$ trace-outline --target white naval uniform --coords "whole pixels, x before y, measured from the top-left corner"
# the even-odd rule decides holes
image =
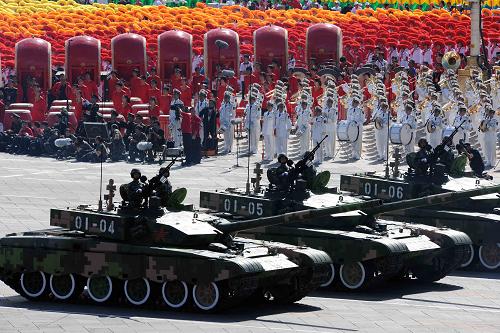
[[[414,152],[415,150],[415,139],[416,125],[417,125],[415,116],[412,114],[408,115],[405,115],[402,120],[402,124],[409,124],[411,128],[411,130],[413,134],[410,143],[404,146],[406,154],[407,153]]]
[[[311,124],[310,126],[311,118],[311,111],[308,105],[304,110],[301,105],[297,105],[295,109],[297,119],[296,123],[297,131],[303,132],[299,139],[300,141],[300,156],[302,156],[310,149],[311,133]]]
[[[487,122],[488,131],[483,132],[483,154],[485,157],[485,167],[490,166],[494,167],[496,164],[496,153],[497,137],[497,133],[498,121],[493,117],[492,119],[484,118]]]
[[[326,124],[327,120],[323,115],[313,116],[311,132],[313,146],[316,146],[324,137],[326,130]],[[316,151],[314,161],[316,163],[322,163],[324,159],[324,147],[323,145]]]
[[[235,115],[234,110],[234,106],[231,102],[227,102],[223,101],[221,105],[219,110],[220,124],[220,128],[225,130],[223,131],[224,143],[224,151],[227,153],[231,152],[233,143],[234,133],[234,126],[231,122],[234,118]]]
[[[388,110],[385,111],[378,107],[372,117],[373,121],[377,118],[381,118],[382,127],[379,129],[375,129],[376,145],[379,159],[386,160],[387,158],[387,150],[388,130],[388,126],[389,122],[388,115],[389,115]]]
[[[337,134],[336,134],[338,115],[338,108],[335,102],[332,107],[333,108],[329,108],[325,105],[323,108],[322,113],[327,121],[325,125],[325,131],[327,135],[328,133],[328,138],[324,141],[325,151],[325,157],[329,158],[333,158],[335,155],[336,142]]]
[[[365,120],[365,116],[361,108],[359,106],[355,108],[352,107],[348,109],[347,116],[347,121],[354,121],[358,128],[358,133],[359,133],[357,141],[351,143],[352,151],[351,158],[358,160],[361,158],[363,128],[363,124]]]
[[[249,136],[248,140],[249,148],[251,154],[256,154],[258,151],[258,144],[261,132],[260,125],[261,113],[261,109],[257,103],[252,104],[248,103],[244,111],[245,116],[244,123],[246,129]]]
[[[287,147],[288,139],[292,124],[287,112],[283,111],[281,112],[277,112],[275,120],[275,129],[276,133],[275,140],[276,140],[275,145],[277,155],[282,154],[287,155]]]
[[[275,141],[274,132],[275,126],[276,112],[271,109],[263,113],[262,133],[264,140],[264,160],[270,161],[274,158],[275,152]]]
[[[465,132],[465,142],[467,143],[469,142],[469,138],[470,132],[472,129],[472,123],[470,118],[467,114],[461,117],[458,113],[455,118],[452,125],[456,128],[457,127],[465,120],[465,122],[457,132],[457,136],[461,138]]]
[[[427,121],[431,123],[435,127],[435,131],[431,133],[427,132],[427,140],[428,142],[433,148],[440,144],[442,140],[443,118],[439,115],[438,116],[432,115],[430,115]]]
[[[182,146],[183,139],[181,127],[181,120],[176,120],[175,111],[171,108],[169,112],[169,127],[172,138],[174,143],[174,147],[178,147]],[[177,105],[184,106],[183,102],[179,99],[175,99],[177,100],[172,100],[170,105],[171,107]]]

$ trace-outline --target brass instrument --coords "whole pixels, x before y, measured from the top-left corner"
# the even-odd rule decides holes
[[[380,117],[376,117],[374,120],[374,124],[376,129],[378,130],[382,129],[383,125],[382,119]]]
[[[460,55],[456,52],[454,51],[450,51],[445,53],[442,59],[442,64],[445,69],[449,69],[456,70],[460,67],[461,61]]]
[[[488,126],[489,120],[488,120],[485,119],[480,122],[479,128],[481,132],[485,132],[489,131],[489,127]]]

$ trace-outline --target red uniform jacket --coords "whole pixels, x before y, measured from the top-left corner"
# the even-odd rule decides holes
[[[132,113],[132,109],[130,103],[126,103],[124,106],[121,102],[118,108],[115,107],[115,109],[117,112],[125,117],[126,117],[128,113]]]
[[[148,92],[148,102],[151,97],[155,97],[157,103],[159,103],[161,96],[161,90],[157,88],[150,88]]]
[[[201,85],[204,80],[205,80],[205,76],[200,74],[195,74],[193,75],[192,84],[192,92],[195,96],[198,93],[201,88]]]
[[[33,137],[33,131],[27,126],[23,126],[20,130],[18,134],[20,136],[28,136]]]
[[[137,96],[137,90],[139,86],[140,84],[141,86],[141,79],[138,77],[132,77],[130,80],[130,85],[132,96]]]
[[[89,80],[85,80],[84,83],[89,89],[92,95],[94,95],[98,96],[98,87],[95,81]]]
[[[164,113],[162,114],[169,114],[172,97],[170,94],[166,94],[168,95],[161,95],[159,101],[160,110]]]
[[[114,108],[118,111],[120,108],[122,104],[122,96],[126,95],[123,89],[119,91],[113,91],[111,95],[111,99],[113,103]]]
[[[152,117],[156,117],[156,119],[159,119],[160,113],[160,108],[157,104],[154,108],[148,107],[148,111],[150,119]]]
[[[186,85],[185,87],[181,87],[179,90],[181,91],[180,98],[180,99],[184,104],[184,106],[189,107],[191,106],[192,102],[192,92],[190,87]]]
[[[181,130],[183,134],[191,134],[192,132],[192,128],[191,113],[187,112],[181,112],[181,118],[182,116],[181,125]]]
[[[158,87],[161,87],[162,85],[161,78],[157,75],[151,75],[153,76],[149,76],[146,81],[149,84],[151,84],[152,80],[155,80],[157,84]]]
[[[37,101],[33,101],[33,108],[31,112],[32,117],[32,121],[44,121],[46,117],[47,109],[47,103],[45,99],[41,96],[40,97]]]

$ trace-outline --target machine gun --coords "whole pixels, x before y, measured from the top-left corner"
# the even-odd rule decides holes
[[[435,147],[429,159],[431,167],[436,163],[438,159],[443,153],[448,145],[453,142],[453,137],[457,134],[459,130],[462,126],[467,120],[464,120],[460,125],[455,128],[455,129],[442,143]]]
[[[151,197],[152,193],[156,190],[158,192],[159,187],[167,182],[169,177],[170,169],[176,161],[178,157],[174,157],[172,161],[165,167],[161,168],[159,174],[153,177],[144,187],[143,192],[145,200]],[[142,175],[141,180],[144,184],[148,178]]]
[[[323,142],[328,136],[329,135],[325,135],[325,136],[310,152],[306,153],[306,154],[303,159],[296,163],[294,167],[290,170],[291,181],[293,181],[297,179],[299,175],[300,174],[304,172],[304,171],[308,166],[308,161],[309,161],[313,158],[314,158],[315,153],[320,147]]]

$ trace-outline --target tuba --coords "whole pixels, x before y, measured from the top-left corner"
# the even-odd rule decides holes
[[[442,59],[442,64],[445,69],[449,69],[456,70],[460,67],[461,61],[460,55],[455,51],[450,51],[445,53]]]

